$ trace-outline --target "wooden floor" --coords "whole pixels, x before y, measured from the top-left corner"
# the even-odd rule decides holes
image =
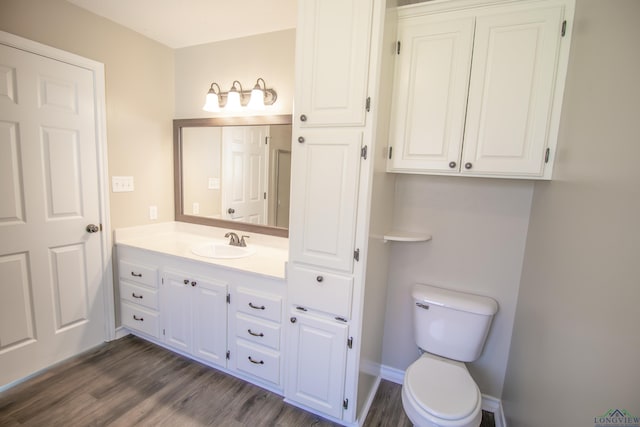
[[[279,396],[226,374],[197,363],[133,336],[129,336],[100,347],[55,367],[0,394],[0,426],[227,426],[231,427],[248,426],[335,426],[338,425],[287,404]],[[412,425],[402,410],[400,385],[382,381],[364,426],[404,427]],[[492,413],[483,412],[483,427],[494,426]]]

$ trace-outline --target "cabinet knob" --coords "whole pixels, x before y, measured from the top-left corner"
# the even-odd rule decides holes
[[[468,162],[466,163],[464,164],[466,165],[464,165],[466,169],[471,169],[472,167],[472,163]]]
[[[183,282],[186,286],[187,285],[189,284],[189,280],[188,279],[184,279]]]
[[[299,138],[298,136],[298,141],[299,143],[303,143],[305,142],[305,138],[301,136]]]
[[[457,164],[456,162],[452,161],[449,163],[449,167],[453,169],[454,168],[456,168]]]
[[[305,114],[301,114],[303,115],[300,115],[300,119],[302,122],[306,122],[307,120],[307,116]]]
[[[192,281],[191,284],[192,287],[194,287],[198,284],[197,283],[196,281]]]
[[[90,224],[86,226],[85,230],[89,233],[95,233],[99,231],[100,231],[100,227],[94,224]]]
[[[320,275],[316,277],[317,282],[321,282],[325,279],[322,278],[324,277]]]
[[[291,317],[290,320],[291,323],[296,323],[297,319],[296,317]]]

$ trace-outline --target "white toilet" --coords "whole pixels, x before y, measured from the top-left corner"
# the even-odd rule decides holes
[[[414,331],[416,344],[425,353],[406,369],[402,391],[402,401],[405,412],[416,427],[479,427],[482,416],[482,398],[478,387],[470,375],[464,363],[476,360],[481,354],[493,317],[498,308],[497,302],[491,298],[448,290],[432,286],[416,284],[412,290]]]

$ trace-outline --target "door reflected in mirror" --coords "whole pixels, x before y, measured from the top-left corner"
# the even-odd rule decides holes
[[[287,235],[289,212],[291,149],[291,116],[267,116],[261,117],[174,120],[174,137],[176,209],[176,220],[278,235]]]

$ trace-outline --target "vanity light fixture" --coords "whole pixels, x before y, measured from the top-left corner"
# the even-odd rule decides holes
[[[277,94],[274,89],[266,87],[266,83],[262,78],[258,78],[255,85],[251,91],[243,89],[241,83],[235,80],[228,92],[222,92],[218,84],[214,82],[210,85],[210,88],[207,94],[203,110],[210,112],[220,112],[222,107],[227,111],[239,111],[244,107],[250,110],[264,110],[265,105],[273,105],[277,98]]]

